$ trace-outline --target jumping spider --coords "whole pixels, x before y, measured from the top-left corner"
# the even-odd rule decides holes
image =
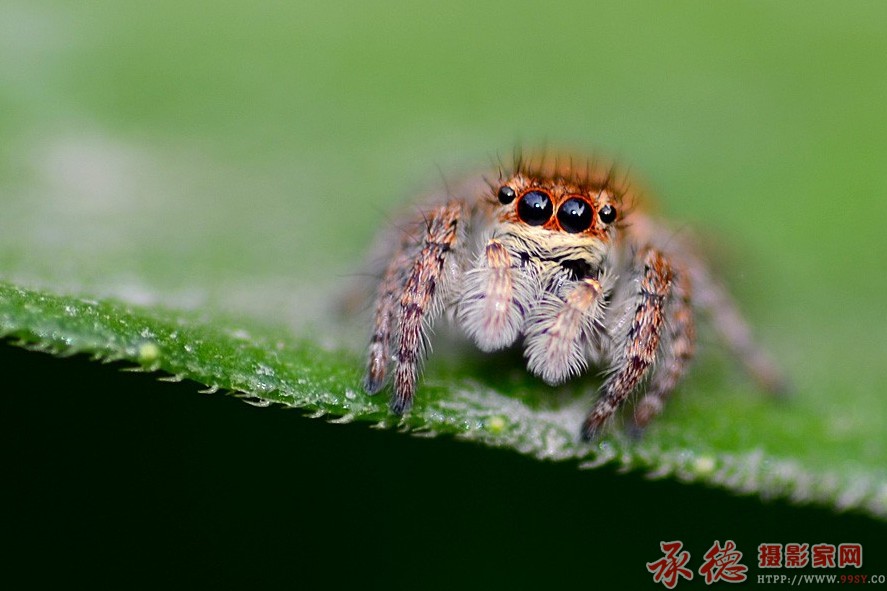
[[[768,357],[753,343],[748,326],[721,285],[712,276],[693,244],[636,208],[637,196],[625,180],[616,180],[613,169],[565,158],[516,158],[513,166],[499,169],[497,178],[477,177],[432,196],[383,243],[381,255],[386,262],[378,288],[364,387],[370,395],[382,390],[393,365],[392,413],[403,414],[412,404],[428,334],[435,319],[446,309],[481,351],[494,351],[521,342],[529,371],[551,384],[559,384],[584,371],[589,363],[608,371],[598,397],[583,423],[581,435],[586,440],[594,438],[634,390],[644,393],[634,408],[634,426],[640,431],[659,411],[684,374],[695,351],[695,312],[707,314],[721,339],[759,383],[770,391],[782,390],[783,379]]]

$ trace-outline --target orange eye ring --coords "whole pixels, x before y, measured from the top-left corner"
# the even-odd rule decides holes
[[[594,210],[592,205],[585,199],[578,197],[572,197],[559,204],[557,215],[557,219],[560,226],[563,230],[569,233],[578,233],[588,230],[592,225],[594,221]]]
[[[532,226],[540,226],[545,224],[551,219],[553,212],[553,206],[551,198],[546,192],[537,189],[533,189],[523,194],[517,204],[517,213],[519,218],[525,223]]]

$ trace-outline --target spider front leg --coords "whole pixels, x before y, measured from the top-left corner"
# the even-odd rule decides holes
[[[617,352],[615,370],[602,386],[600,396],[585,419],[582,429],[582,439],[591,440],[597,436],[601,427],[619,408],[648,372],[658,352],[666,302],[671,292],[672,269],[665,257],[657,250],[647,249],[635,255],[635,261],[643,263],[643,269],[635,299],[637,303],[628,330],[624,348]]]
[[[390,406],[393,413],[401,414],[410,408],[414,397],[420,364],[426,339],[426,331],[440,312],[442,295],[447,285],[446,266],[457,240],[457,230],[463,211],[462,202],[451,202],[434,209],[427,216],[424,235],[415,250],[405,246],[398,250],[388,267],[380,287],[374,323],[374,331],[370,346],[365,388],[371,394],[380,391],[388,370],[392,334],[394,338],[394,391]]]
[[[572,283],[567,289],[563,299],[549,294],[544,297],[527,321],[525,351],[528,369],[548,383],[554,385],[564,382],[572,375],[580,373],[587,366],[586,349],[588,340],[599,335],[603,330],[600,324],[600,318],[603,312],[604,288],[598,278],[586,277]]]
[[[458,319],[466,333],[471,337],[482,351],[494,351],[511,345],[518,337],[524,322],[524,315],[538,295],[539,290],[525,269],[521,267],[519,259],[513,255],[501,241],[495,237],[490,239],[470,270],[465,275],[459,304]]]

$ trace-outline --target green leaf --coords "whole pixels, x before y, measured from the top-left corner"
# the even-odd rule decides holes
[[[341,421],[360,420],[395,427],[383,397],[369,398],[358,388],[366,318],[342,321],[330,309],[351,275],[360,275],[364,250],[396,204],[441,181],[436,164],[451,178],[511,149],[515,135],[617,153],[654,182],[667,215],[718,235],[733,255],[723,271],[754,326],[796,382],[795,397],[777,403],[754,389],[708,337],[694,371],[641,441],[630,441],[618,427],[599,445],[580,444],[576,434],[598,383],[592,375],[555,390],[526,375],[518,354],[482,355],[440,336],[406,428],[432,434],[444,433],[542,458],[576,460],[587,466],[612,463],[660,476],[714,484],[739,492],[811,502],[887,518],[887,395],[887,318],[883,313],[886,201],[880,198],[887,84],[881,74],[883,10],[869,15],[825,5],[818,12],[781,6],[679,11],[653,6],[589,7],[579,2],[568,14],[458,5],[438,18],[420,18],[395,1],[380,19],[369,5],[334,13],[300,5],[257,11],[220,5],[210,15],[197,3],[165,2],[94,13],[60,2],[51,11],[24,2],[3,7],[0,57],[0,330],[31,347],[62,353],[82,352],[239,394],[255,404],[280,403]],[[556,31],[543,47],[508,43],[489,31],[527,30]],[[626,47],[621,31],[645,25],[645,39]],[[588,22],[614,24],[594,29],[593,52],[586,46]]]
[[[854,439],[834,448],[833,464],[802,452],[805,435],[769,437],[766,433],[792,422],[799,428],[829,429],[829,421],[797,400],[779,404],[747,395],[745,400],[716,393],[683,399],[640,441],[632,441],[617,432],[594,446],[578,442],[577,434],[590,402],[586,381],[556,392],[508,368],[520,366],[504,354],[481,362],[460,359],[447,371],[432,372],[412,412],[398,422],[388,416],[385,400],[364,395],[359,389],[359,358],[351,353],[326,351],[312,342],[273,337],[273,331],[197,320],[187,315],[47,294],[0,285],[0,330],[38,348],[65,354],[84,352],[106,361],[126,360],[138,363],[134,370],[161,371],[207,385],[211,393],[220,389],[233,392],[256,405],[277,403],[313,411],[313,416],[336,415],[332,422],[375,421],[381,426],[399,425],[429,434],[448,433],[494,446],[505,447],[543,459],[579,459],[594,467],[609,462],[683,480],[714,483],[739,491],[859,509],[880,517],[887,515],[887,478],[876,468],[839,462],[866,441]],[[688,389],[704,390],[705,381],[692,380]],[[716,382],[718,378],[710,375],[705,382]]]

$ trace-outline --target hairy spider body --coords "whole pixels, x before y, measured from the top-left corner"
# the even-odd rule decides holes
[[[369,394],[380,392],[393,372],[392,412],[400,414],[411,408],[431,325],[447,309],[471,340],[483,351],[495,351],[521,342],[529,371],[555,386],[586,370],[590,363],[607,371],[607,376],[583,425],[582,438],[593,439],[633,392],[643,390],[643,396],[635,406],[634,425],[640,430],[661,411],[663,404],[683,376],[694,354],[696,310],[709,314],[723,341],[767,389],[781,390],[782,377],[767,356],[753,344],[748,327],[722,286],[714,279],[688,239],[678,237],[636,207],[638,199],[625,180],[617,182],[612,169],[586,164],[575,167],[573,159],[517,159],[511,169],[500,169],[496,178],[478,177],[424,201],[416,215],[397,225],[396,239],[383,242],[382,255],[386,263],[378,288],[364,386]]]

